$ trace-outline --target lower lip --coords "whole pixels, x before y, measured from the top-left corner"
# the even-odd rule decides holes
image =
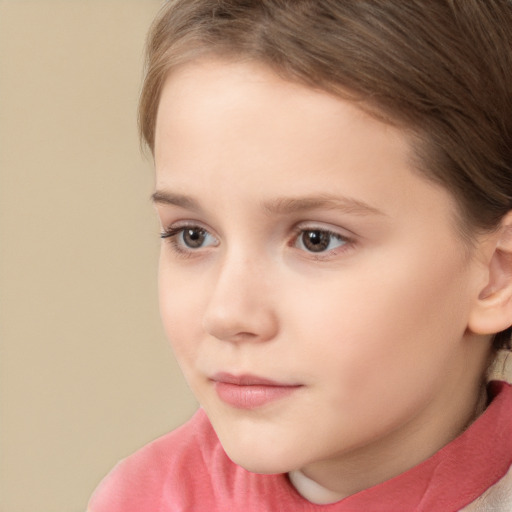
[[[240,385],[216,381],[215,384],[216,391],[221,400],[229,405],[239,409],[254,409],[283,398],[287,397],[301,387],[299,386],[284,386],[262,385]]]

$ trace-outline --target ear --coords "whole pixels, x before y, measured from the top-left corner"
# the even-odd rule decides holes
[[[486,258],[485,267],[486,274],[485,283],[480,290],[469,317],[468,327],[473,333],[485,335],[493,334],[504,330],[512,325],[512,211],[509,211],[502,220],[498,229],[482,242],[485,247]]]

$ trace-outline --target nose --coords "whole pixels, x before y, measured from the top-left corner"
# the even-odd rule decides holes
[[[268,274],[261,264],[251,259],[243,258],[232,258],[223,263],[217,274],[212,287],[212,292],[204,313],[203,322],[203,327],[207,333],[220,340],[236,343],[247,342],[259,342],[268,341],[276,336],[278,329],[278,321],[272,298],[272,283]]]

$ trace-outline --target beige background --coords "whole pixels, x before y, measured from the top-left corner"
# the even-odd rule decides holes
[[[136,107],[142,67],[142,48],[147,28],[162,2],[151,0],[0,0],[0,409],[0,512],[84,512],[87,499],[102,476],[122,457],[186,419],[196,407],[181,378],[160,327],[156,295],[156,261],[159,232],[148,197],[152,188],[151,162],[140,156],[136,130]]]

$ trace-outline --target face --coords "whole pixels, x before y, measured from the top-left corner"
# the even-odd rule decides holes
[[[280,79],[262,66],[210,60],[189,64],[174,72],[165,84],[158,113],[155,150],[156,180],[155,202],[163,230],[159,277],[161,312],[165,329],[187,380],[210,419],[228,455],[239,464],[255,472],[284,472],[299,468],[314,476],[372,453],[372,466],[392,446],[395,459],[402,460],[458,420],[442,423],[457,407],[455,397],[468,388],[466,373],[472,364],[468,343],[464,343],[468,315],[474,295],[475,267],[455,229],[455,206],[449,193],[425,180],[413,170],[406,134],[373,118],[345,100]]]

